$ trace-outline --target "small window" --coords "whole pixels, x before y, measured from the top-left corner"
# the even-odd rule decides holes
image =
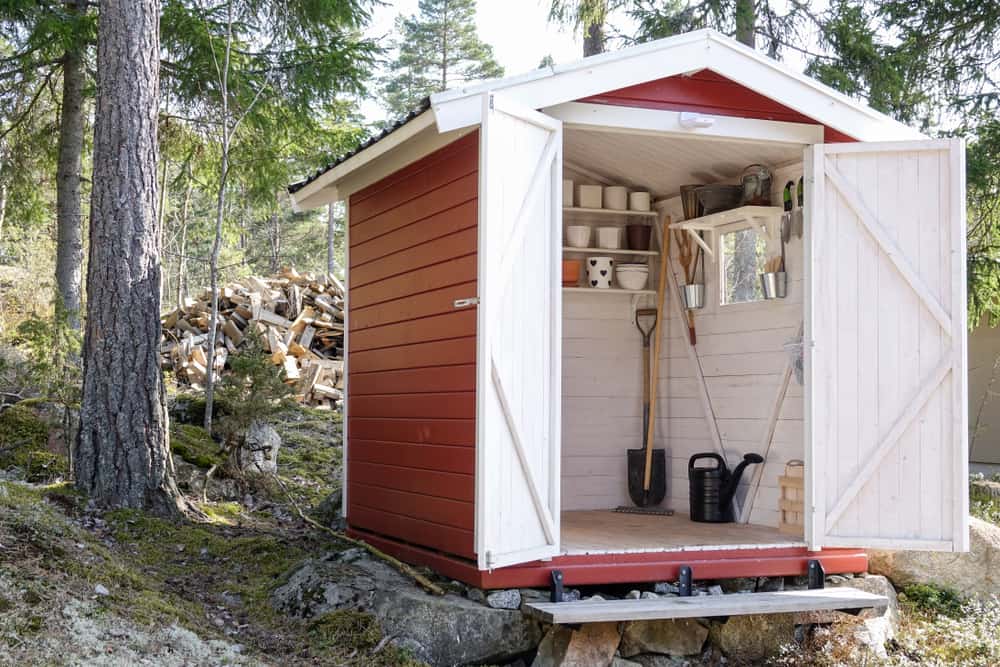
[[[767,257],[767,243],[753,229],[747,227],[723,233],[720,240],[721,270],[721,304],[743,303],[764,300],[759,276],[764,270]]]

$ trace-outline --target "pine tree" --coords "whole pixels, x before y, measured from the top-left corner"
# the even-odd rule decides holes
[[[492,47],[481,40],[476,31],[475,22],[476,0],[420,0],[417,15],[397,17],[396,24],[398,39],[393,45],[397,53],[379,84],[383,106],[392,117],[402,117],[417,107],[424,97],[457,84],[503,76],[503,69],[495,59]]]

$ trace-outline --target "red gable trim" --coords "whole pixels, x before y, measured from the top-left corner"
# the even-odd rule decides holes
[[[693,111],[716,115],[812,124],[820,123],[770,98],[709,70],[702,70],[692,75],[679,75],[656,80],[578,100],[582,102],[679,111]],[[824,136],[827,143],[856,141],[854,139],[830,127],[824,127]]]

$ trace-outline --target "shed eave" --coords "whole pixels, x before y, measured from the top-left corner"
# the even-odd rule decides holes
[[[432,95],[430,100],[439,131],[446,131],[480,123],[481,110],[477,97],[485,91],[502,92],[511,99],[531,108],[548,107],[659,79],[708,69],[775,100],[829,127],[861,141],[909,140],[927,138],[922,133],[899,122],[714,30],[705,29],[667,38],[615,52],[603,54],[513,77],[454,89]]]

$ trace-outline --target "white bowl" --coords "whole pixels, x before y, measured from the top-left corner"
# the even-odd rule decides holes
[[[631,290],[640,290],[645,288],[648,280],[648,271],[630,270],[623,270],[619,266],[615,272],[617,282],[622,289]]]
[[[603,208],[613,210],[627,210],[628,206],[628,190],[623,186],[608,186],[603,188]]]
[[[577,206],[583,208],[600,209],[602,201],[602,187],[591,185],[579,185],[577,188]]]
[[[584,248],[589,247],[592,229],[590,226],[582,225],[569,225],[566,231],[566,242],[569,247]]]
[[[608,227],[597,227],[597,243],[599,248],[608,249],[619,249],[620,245],[621,227],[610,226]]]

